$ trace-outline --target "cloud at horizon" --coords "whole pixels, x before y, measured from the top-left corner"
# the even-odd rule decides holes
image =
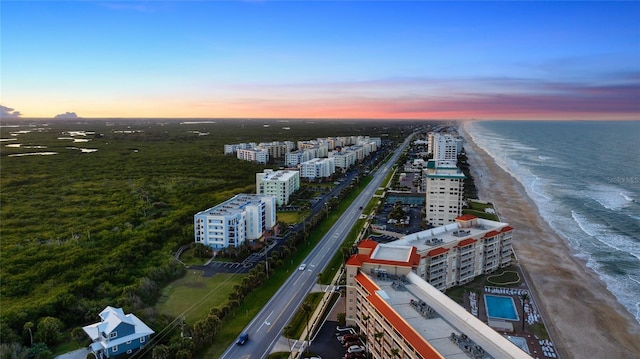
[[[23,115],[19,112],[21,111],[17,111],[13,108],[11,108],[6,106],[0,105],[0,118],[19,118]]]

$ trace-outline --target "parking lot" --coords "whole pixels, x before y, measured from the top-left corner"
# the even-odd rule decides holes
[[[343,358],[347,352],[347,350],[342,343],[338,340],[339,334],[343,335],[344,334],[355,333],[355,331],[344,330],[340,331],[337,330],[338,326],[336,321],[326,321],[312,342],[309,350],[316,355],[324,359],[334,359]],[[356,341],[352,341],[355,345]],[[353,357],[357,359],[357,356]]]

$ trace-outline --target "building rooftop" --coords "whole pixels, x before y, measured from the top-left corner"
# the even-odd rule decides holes
[[[227,215],[241,212],[249,204],[258,204],[265,195],[249,194],[238,194],[228,200],[206,210],[197,213],[196,215]]]
[[[445,246],[450,243],[457,243],[465,239],[496,235],[504,231],[512,230],[507,223],[498,222],[475,217],[471,215],[464,215],[457,218],[456,222],[407,235],[391,243],[395,245],[415,246],[419,252],[428,251]]]
[[[401,334],[407,340],[420,352],[428,355],[436,351],[443,357],[449,359],[460,359],[473,357],[471,352],[464,349],[465,345],[476,350],[476,353],[484,353],[483,358],[532,358],[506,338],[492,329],[441,292],[428,284],[415,273],[411,272],[401,280],[378,279],[361,273],[355,277],[372,295],[367,298],[375,308],[385,316]],[[452,332],[459,342],[453,340]],[[476,346],[481,347],[481,351]]]
[[[265,171],[264,173],[263,180],[267,181],[268,180],[278,181],[281,180],[285,180],[285,181],[295,176],[300,173],[297,171],[281,170],[277,170],[279,171]]]

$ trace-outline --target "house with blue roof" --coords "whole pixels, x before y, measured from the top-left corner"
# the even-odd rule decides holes
[[[90,349],[98,359],[115,357],[124,354],[130,354],[143,347],[148,343],[150,336],[155,332],[133,314],[125,314],[121,308],[115,308],[108,305],[99,315],[101,319],[100,322],[83,327],[86,334],[91,338],[92,342]]]

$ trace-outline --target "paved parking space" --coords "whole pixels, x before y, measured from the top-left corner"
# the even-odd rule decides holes
[[[310,349],[314,353],[321,356],[323,359],[327,358],[331,359],[336,358],[342,358],[346,352],[346,350],[338,340],[335,334],[336,332],[337,322],[333,321],[326,321],[312,342]]]

